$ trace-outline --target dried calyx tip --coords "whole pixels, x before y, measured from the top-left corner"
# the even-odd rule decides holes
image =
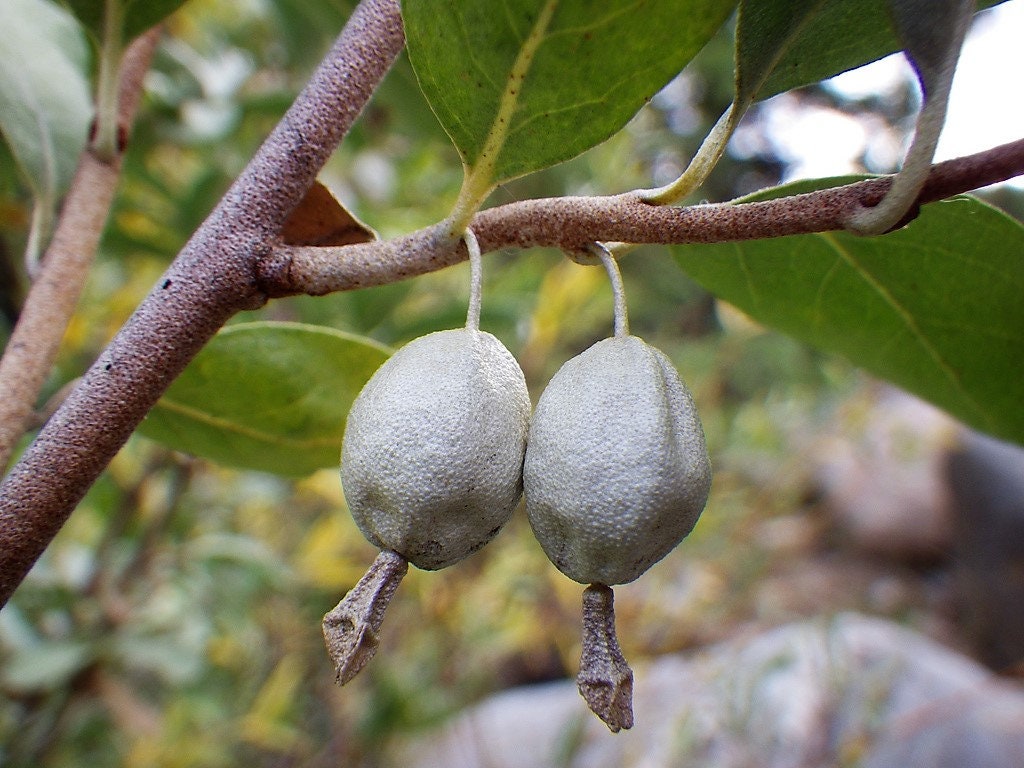
[[[592,584],[583,591],[583,638],[581,660],[577,682],[580,693],[592,711],[614,732],[633,727],[632,701],[633,673],[621,652],[616,635],[613,604],[614,596],[611,588],[604,585]]]
[[[323,619],[323,631],[328,653],[334,663],[338,685],[343,685],[351,680],[373,657],[379,644],[379,632],[387,606],[408,569],[408,561],[397,553],[385,550],[381,552],[359,582]]]

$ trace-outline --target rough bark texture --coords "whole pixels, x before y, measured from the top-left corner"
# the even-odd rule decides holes
[[[261,306],[267,298],[258,281],[256,264],[268,255],[289,212],[298,204],[323,164],[346,133],[404,45],[398,0],[363,0],[317,72],[245,170],[57,413],[53,416],[0,487],[0,605],[5,603],[87,490],[163,392],[198,351],[234,313]]]
[[[615,196],[536,199],[506,204],[477,213],[470,225],[484,252],[510,247],[557,247],[570,251],[581,251],[594,241],[671,244],[728,242],[843,229],[853,213],[880,202],[892,183],[892,177],[882,177],[840,187],[761,202],[736,204],[728,203],[679,207],[651,205],[633,193]],[[262,284],[270,297],[302,293],[316,295],[384,284],[424,274],[466,260],[468,252],[460,239],[449,237],[444,223],[392,240],[336,248],[280,246],[260,265]],[[1024,140],[935,165],[907,221],[915,217],[920,205],[1024,174]]]

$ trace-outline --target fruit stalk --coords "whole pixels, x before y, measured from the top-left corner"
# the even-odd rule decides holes
[[[470,280],[470,296],[468,306],[466,328],[477,332],[480,327],[480,321],[482,294],[482,259],[481,250],[476,236],[470,229],[466,229],[462,236],[466,243],[469,257],[471,275]]]
[[[622,277],[616,260],[609,249],[603,243],[595,242],[588,246],[588,250],[599,258],[604,266],[609,277],[613,293],[614,303],[614,336],[620,338],[629,335],[629,327],[627,305]]]

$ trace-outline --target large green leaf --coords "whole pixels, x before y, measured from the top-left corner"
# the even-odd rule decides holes
[[[120,0],[123,23],[120,39],[128,42],[163,20],[182,5],[187,0]],[[109,0],[63,0],[98,41],[104,39],[104,17]]]
[[[88,47],[75,20],[48,0],[1,0],[0,5],[0,130],[35,197],[34,234],[37,243],[48,235],[57,203],[70,182],[80,153],[85,144],[92,115],[92,102],[86,74],[89,64]]]
[[[258,322],[226,327],[202,351],[169,389],[139,428],[141,433],[170,447],[225,465],[295,476],[338,465],[344,425],[351,403],[370,376],[388,356],[388,350],[371,340],[316,326],[292,323]]]
[[[819,81],[886,56],[902,48],[894,31],[886,0],[754,0],[741,2],[737,47],[737,67],[745,70],[746,83],[756,84],[756,98],[765,98],[787,90]],[[978,9],[990,7],[1005,0],[979,0]]]
[[[460,153],[477,190],[489,190],[493,184],[565,161],[614,134],[704,46],[733,10],[735,0],[604,0],[502,0],[403,0],[403,11],[410,57],[424,94]]]
[[[731,244],[680,246],[673,249],[677,260],[696,281],[761,322],[822,349],[842,355],[855,364],[938,405],[970,425],[1000,437],[1024,443],[1024,410],[1021,406],[1021,388],[1024,377],[1024,226],[975,198],[960,197],[926,206],[911,225],[882,237],[860,238],[841,231]],[[808,183],[771,190],[758,198],[807,191]]]

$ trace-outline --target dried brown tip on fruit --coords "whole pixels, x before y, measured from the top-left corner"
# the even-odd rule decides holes
[[[342,686],[355,677],[373,657],[379,644],[379,632],[387,606],[408,569],[408,561],[396,552],[384,550],[380,553],[361,580],[323,619],[323,632],[328,653],[335,666],[337,683]]]
[[[621,652],[616,635],[613,603],[614,597],[612,589],[606,585],[592,584],[583,591],[583,637],[581,661],[577,682],[580,693],[590,708],[614,732],[633,727],[632,697],[633,673]]]

